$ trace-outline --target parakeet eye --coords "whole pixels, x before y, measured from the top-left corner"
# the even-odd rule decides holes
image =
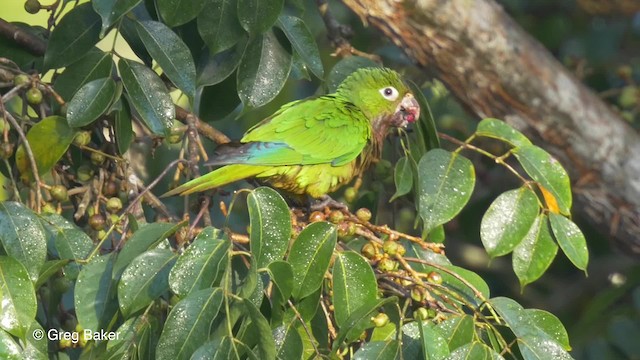
[[[394,101],[397,99],[399,94],[397,90],[393,87],[386,87],[379,90],[382,96],[386,99],[390,101]]]

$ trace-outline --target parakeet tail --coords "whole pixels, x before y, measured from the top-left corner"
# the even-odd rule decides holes
[[[230,183],[254,176],[269,168],[265,166],[253,166],[241,164],[235,164],[222,167],[188,182],[162,195],[161,197],[166,197],[179,194],[184,196],[195,192],[199,192],[226,185]]]

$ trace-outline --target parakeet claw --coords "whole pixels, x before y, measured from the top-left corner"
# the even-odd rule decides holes
[[[340,202],[335,200],[328,195],[325,195],[320,198],[320,202],[317,203],[310,206],[311,211],[319,211],[323,210],[327,207],[340,210],[347,210],[348,212],[348,207],[344,204]]]

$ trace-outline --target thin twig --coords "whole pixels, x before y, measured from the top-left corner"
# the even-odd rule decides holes
[[[188,111],[181,107],[176,105],[175,107],[176,111],[176,118],[187,125],[187,117],[192,116],[195,120],[195,125],[198,131],[204,136],[218,144],[224,144],[232,142],[225,134],[216,129],[210,125],[204,122],[198,117],[194,114]]]

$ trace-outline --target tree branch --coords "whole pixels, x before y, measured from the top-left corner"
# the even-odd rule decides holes
[[[1,35],[11,40],[20,45],[32,54],[38,56],[44,55],[46,48],[46,43],[41,39],[36,36],[25,31],[19,27],[0,18],[0,35]]]
[[[628,254],[640,255],[640,153],[640,135],[565,68],[540,44],[532,38],[512,20],[494,0],[478,0],[471,2],[464,0],[437,1],[433,0],[341,0],[367,22],[379,29],[421,66],[432,71],[469,110],[479,117],[494,117],[503,119],[526,133],[539,145],[550,151],[565,165],[573,181],[576,210],[606,235],[610,235],[618,247]]]

